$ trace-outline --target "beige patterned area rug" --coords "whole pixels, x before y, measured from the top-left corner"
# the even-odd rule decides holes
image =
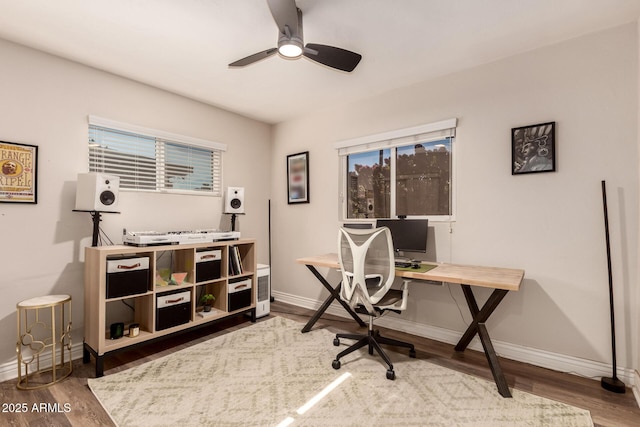
[[[305,334],[301,333],[302,324],[280,317],[274,317],[122,372],[89,380],[89,387],[118,426],[371,426],[375,425],[398,426],[593,426],[589,411],[515,390],[511,399],[499,396],[494,383],[438,366],[420,358],[412,359],[402,354],[390,353],[396,373],[396,381],[386,380],[386,368],[380,358],[368,355],[366,349],[343,358],[341,370],[333,370],[331,363],[340,348],[333,346],[333,333],[319,328]]]

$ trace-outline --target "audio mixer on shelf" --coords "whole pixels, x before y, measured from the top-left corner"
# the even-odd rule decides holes
[[[123,243],[127,245],[138,246],[173,244],[201,243],[232,240],[236,240],[240,238],[240,231],[223,231],[210,229],[189,231],[171,231],[167,232],[145,231],[127,231],[126,228],[123,232]]]

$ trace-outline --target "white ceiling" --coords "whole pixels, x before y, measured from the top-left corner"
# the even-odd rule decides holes
[[[635,20],[640,16],[640,0],[296,0],[303,13],[305,42],[332,45],[360,53],[364,57],[353,73],[338,72],[303,58],[293,61],[274,56],[241,69],[230,69],[227,65],[236,60],[277,45],[277,29],[265,0],[0,0],[0,37],[270,123],[275,123],[340,103],[346,103],[584,34]]]

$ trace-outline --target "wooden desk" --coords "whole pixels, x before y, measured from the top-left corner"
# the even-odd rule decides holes
[[[481,342],[499,392],[504,397],[512,397],[486,327],[485,323],[509,291],[519,291],[524,275],[524,270],[452,264],[436,264],[435,268],[425,272],[401,270],[396,270],[396,276],[415,280],[444,282],[460,284],[473,320],[458,342],[455,347],[455,351],[464,351],[477,333]],[[329,291],[331,294],[301,331],[308,332],[333,301],[338,301],[361,326],[367,326],[362,321],[339,296],[341,284],[333,288],[317,270],[316,267],[324,267],[334,269],[340,269],[337,254],[332,253],[323,255],[300,258],[295,261],[300,264],[304,264]],[[494,290],[481,309],[479,308],[471,286],[490,288]]]

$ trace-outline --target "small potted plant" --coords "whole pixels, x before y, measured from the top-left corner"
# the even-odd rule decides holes
[[[201,302],[204,306],[204,311],[206,312],[210,312],[214,301],[215,301],[215,296],[211,294],[204,294],[201,298]]]

